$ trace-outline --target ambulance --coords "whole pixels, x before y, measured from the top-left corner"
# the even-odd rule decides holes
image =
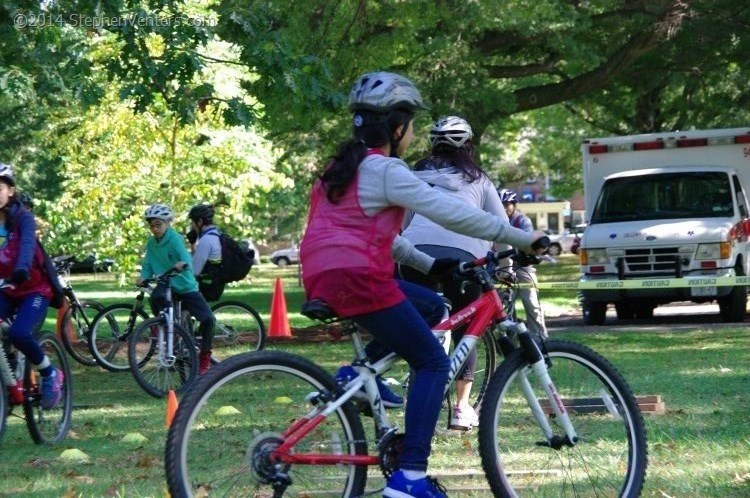
[[[618,319],[651,318],[656,306],[677,301],[718,302],[721,319],[726,322],[742,322],[745,317],[747,290],[745,286],[713,286],[714,277],[750,276],[750,214],[748,202],[750,183],[750,128],[735,128],[586,139],[582,145],[585,207],[588,224],[581,238],[579,250],[581,282],[597,282],[597,288],[580,290],[584,321],[587,325],[600,325],[605,322],[608,306],[613,304]],[[697,282],[707,284],[676,288],[665,285],[668,280],[701,277]],[[631,279],[650,279],[649,287],[633,288],[623,284]]]

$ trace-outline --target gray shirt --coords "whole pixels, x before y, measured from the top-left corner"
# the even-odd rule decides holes
[[[201,274],[207,262],[217,263],[221,263],[221,248],[220,233],[214,224],[202,227],[200,237],[197,239],[192,257],[192,263],[193,271],[196,276]]]
[[[365,158],[359,167],[358,192],[358,200],[365,214],[372,216],[391,206],[399,206],[420,214],[452,231],[473,237],[491,241],[501,242],[525,249],[529,248],[533,240],[532,235],[510,226],[507,220],[467,204],[463,201],[432,188],[414,175],[402,159],[372,155]],[[411,243],[399,236],[394,242],[393,251],[394,258],[397,262],[406,264],[426,273],[432,265],[435,259],[416,250]]]
[[[479,208],[506,221],[507,217],[498,193],[491,181],[484,174],[474,181],[470,181],[460,170],[451,167],[434,170],[429,170],[414,172],[415,176],[432,186],[436,190],[461,200],[468,205]],[[415,245],[435,245],[461,249],[479,258],[485,256],[488,250],[492,249],[492,243],[483,239],[472,237],[454,232],[443,227],[421,214],[416,214],[412,218],[405,220],[405,228],[402,235]]]

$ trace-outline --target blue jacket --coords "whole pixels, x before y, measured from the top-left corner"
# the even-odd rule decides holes
[[[171,279],[171,286],[174,291],[181,294],[198,291],[198,284],[193,274],[190,255],[187,250],[182,236],[171,227],[166,230],[163,237],[158,242],[154,236],[149,237],[146,244],[146,253],[142,263],[141,278],[148,279],[155,275],[164,273],[173,267],[177,262],[183,262],[187,265],[185,269]]]

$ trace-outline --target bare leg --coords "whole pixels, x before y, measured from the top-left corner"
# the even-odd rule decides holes
[[[456,392],[457,398],[456,403],[456,407],[469,407],[470,405],[469,398],[473,382],[474,381],[460,380],[456,380]]]

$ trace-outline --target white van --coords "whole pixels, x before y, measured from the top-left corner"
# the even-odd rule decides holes
[[[582,147],[585,203],[588,225],[582,236],[579,249],[582,281],[612,281],[632,279],[659,279],[750,275],[750,218],[746,193],[750,183],[750,128],[661,133],[585,140]],[[657,305],[676,301],[718,302],[722,320],[726,322],[744,321],[747,296],[744,286],[627,289],[610,286],[605,289],[581,290],[585,324],[593,325],[604,324],[608,304],[613,303],[619,319],[651,317]]]

